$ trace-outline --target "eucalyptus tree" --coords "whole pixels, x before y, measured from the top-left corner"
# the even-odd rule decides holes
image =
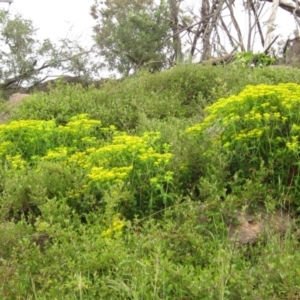
[[[169,10],[167,4],[162,0],[158,4],[151,0],[114,0],[100,1],[96,0],[91,8],[91,15],[96,20],[96,24],[94,28],[94,37],[109,70],[115,70],[124,75],[128,75],[144,66],[153,71],[161,69],[171,63],[173,59],[174,52],[171,46],[170,37],[171,30],[170,25]]]
[[[173,65],[178,62],[206,62],[212,60],[218,63],[230,60],[236,52],[253,52],[262,51],[266,54],[271,54],[278,38],[275,30],[278,23],[283,22],[277,18],[280,9],[290,13],[289,17],[295,19],[295,28],[299,27],[300,10],[298,1],[292,0],[281,1],[277,0],[211,0],[193,1],[171,0],[95,0],[91,10],[91,14],[96,22],[94,29],[94,38],[107,67],[111,70],[115,70],[126,76],[142,67],[146,67],[152,70],[159,70]]]
[[[17,88],[21,86],[32,86],[40,82],[53,75],[60,75],[66,72],[78,75],[83,75],[87,74],[87,67],[89,58],[92,51],[91,49],[85,49],[75,41],[64,39],[55,43],[47,39],[41,41],[38,37],[38,33],[31,20],[23,18],[21,14],[11,14],[5,10],[0,10],[0,90],[4,89]]]

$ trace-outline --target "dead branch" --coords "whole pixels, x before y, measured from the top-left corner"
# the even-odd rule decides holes
[[[4,81],[4,83],[0,84],[0,89],[8,89],[11,85],[19,82],[20,81],[30,78],[32,75],[40,73],[43,70],[49,68],[53,66],[53,62],[49,61],[43,63],[43,65],[37,68],[33,68],[29,69],[22,73],[12,78],[10,78]],[[74,55],[68,58],[62,59],[57,62],[61,64],[62,63],[67,61],[71,61],[73,59],[77,57],[91,53],[93,49],[96,46],[92,46],[90,50],[81,52]]]
[[[236,41],[234,37],[230,34],[230,32],[227,27],[221,15],[220,17],[221,25],[223,30],[224,30],[228,37],[230,43],[233,48],[237,43],[238,45],[238,41]]]
[[[297,15],[295,16],[300,17],[300,9],[288,3],[282,2],[280,0],[279,7],[280,7],[285,10],[292,14]],[[265,2],[271,2],[272,4],[273,0],[259,0]]]
[[[277,35],[268,46],[264,51],[265,54],[269,54],[268,53],[270,49],[277,39],[278,39],[279,35]]]
[[[239,44],[241,48],[241,51],[245,51],[245,48],[243,42],[242,34],[240,28],[236,19],[234,13],[232,6],[232,4],[228,4],[230,3],[227,0],[225,1],[226,3],[230,13],[231,19],[235,28],[236,29],[239,41]]]
[[[250,1],[250,5],[254,15],[258,30],[262,45],[264,48],[264,43],[265,43],[263,34],[259,19],[259,17],[257,13],[256,9],[254,5],[253,0],[248,0]]]

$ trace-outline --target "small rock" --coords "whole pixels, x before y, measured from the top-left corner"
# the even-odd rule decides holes
[[[22,100],[23,99],[30,96],[31,95],[27,94],[15,93],[16,94],[12,94],[9,99],[7,103],[7,105],[14,107],[18,105],[19,105]]]

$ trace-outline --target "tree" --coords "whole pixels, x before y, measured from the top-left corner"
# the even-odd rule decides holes
[[[169,11],[166,4],[163,0],[157,5],[151,0],[113,0],[101,2],[95,0],[95,4],[91,8],[91,14],[96,21],[97,19],[97,24],[94,28],[95,36],[95,40],[100,49],[100,53],[104,58],[106,62],[106,66],[111,70],[116,70],[122,74],[127,75],[134,72],[142,67],[146,67],[152,71],[158,70],[167,65],[173,54],[170,42],[170,24]]]
[[[239,51],[248,53],[262,51],[266,54],[274,53],[272,48],[279,35],[274,34],[276,27],[278,9],[282,9],[292,14],[295,20],[296,26],[300,26],[300,2],[293,0],[280,1],[276,0],[246,0],[242,1],[230,0],[205,0],[197,2],[197,6],[190,6],[187,2],[179,0],[110,0],[102,1],[96,0],[91,9],[91,14],[97,21],[94,31],[94,37],[100,50],[100,54],[104,59],[109,70],[116,70],[125,76],[143,67],[147,67],[152,70],[160,69],[173,65],[177,62],[205,62],[213,60],[217,63],[228,61]]]
[[[182,40],[183,47],[185,55],[189,57],[191,61],[198,62],[206,61],[212,58],[218,57],[231,58],[236,51],[249,52],[261,51],[261,49],[266,53],[271,53],[271,48],[278,37],[274,33],[278,19],[275,18],[279,7],[291,13],[295,19],[297,27],[300,25],[298,18],[300,17],[299,3],[294,0],[290,0],[290,3],[277,0],[247,0],[243,1],[229,0],[204,0],[198,2],[198,6],[190,7],[187,5],[180,9],[179,19],[181,19],[181,24],[179,21],[180,33],[185,41]],[[190,23],[183,22],[184,18],[192,20]],[[217,60],[222,62],[222,59]]]
[[[70,73],[83,76],[88,74],[88,70],[95,66],[87,62],[93,49],[83,49],[76,41],[72,41],[65,39],[58,42],[58,45],[47,39],[43,41],[39,41],[36,35],[37,30],[35,29],[31,20],[24,19],[20,14],[12,15],[4,10],[0,10],[0,89],[5,89],[16,88],[23,85],[27,86],[33,86],[49,77],[56,71],[56,76],[65,73]]]
[[[170,21],[172,32],[173,45],[174,55],[174,60],[177,61],[177,60],[182,61],[182,44],[180,36],[179,17],[179,3],[175,0],[168,0],[168,3],[170,11]]]
[[[217,47],[213,41],[214,35],[220,39],[217,30],[226,2],[225,0],[203,0],[201,4],[200,14],[195,14],[193,10],[181,10],[182,0],[160,0],[158,5],[154,0],[109,0],[104,1],[96,0],[94,4],[91,8],[91,14],[96,21],[97,19],[97,24],[94,28],[95,33],[94,37],[100,49],[100,53],[106,62],[107,67],[111,70],[116,70],[122,74],[127,75],[145,66],[153,70],[162,68],[174,65],[177,61],[181,62],[187,59],[192,61],[197,57],[201,60],[206,60],[210,58],[214,52],[226,53],[224,46]],[[183,51],[188,54],[183,56]],[[231,39],[232,44],[234,44],[232,37]]]

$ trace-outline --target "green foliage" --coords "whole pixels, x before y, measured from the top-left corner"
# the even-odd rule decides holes
[[[35,37],[35,29],[31,21],[24,19],[19,15],[12,16],[2,9],[0,12],[0,21],[1,25],[0,36],[1,45],[2,45],[0,52],[0,65],[1,63],[0,81],[2,82],[8,79],[25,73],[33,68],[33,60],[36,56],[36,51],[38,51],[39,44]],[[24,79],[27,80],[26,75]]]
[[[248,66],[252,65],[257,66],[267,66],[275,62],[275,59],[272,57],[264,53],[254,53],[251,51],[247,51],[249,52],[240,52],[235,55],[235,57],[234,61],[236,62],[240,62]]]
[[[169,15],[167,7],[163,1],[157,6],[151,1],[146,0],[124,1],[120,1],[116,0],[112,1],[100,2],[96,0],[92,10],[93,17],[97,19],[98,23],[94,29],[96,42],[100,48],[101,54],[105,59],[108,67],[112,70],[116,70],[125,76],[143,67],[153,71],[162,69],[167,63],[169,40],[168,36],[170,27],[169,22]]]
[[[259,204],[266,210],[260,213],[265,221],[276,211],[278,204],[297,203],[297,163],[299,118],[297,112],[299,86],[290,82],[299,83],[299,70],[286,68],[259,68],[251,69],[238,65],[219,67],[186,66],[180,65],[170,70],[155,74],[144,72],[122,81],[110,81],[102,89],[61,86],[52,89],[49,94],[37,93],[26,99],[13,114],[14,120],[0,126],[0,299],[250,299],[291,299],[299,297],[299,233],[292,219],[284,230],[279,232],[272,226],[262,233],[255,244],[237,244],[228,239],[232,226],[236,226],[237,215],[247,209],[256,210]],[[290,166],[294,171],[294,182],[290,185]],[[187,126],[194,134],[186,133]],[[250,83],[259,86],[245,86]],[[288,84],[273,85],[281,82]]]
[[[61,72],[70,73],[87,78],[91,77],[92,73],[97,76],[99,69],[99,61],[92,51],[92,49],[88,49],[84,46],[80,45],[78,40],[72,41],[66,38],[54,44],[50,39],[40,40],[37,35],[37,30],[31,20],[24,17],[18,13],[11,13],[0,8],[0,42],[1,46],[0,53],[0,91],[1,95],[18,89],[23,90],[25,86],[31,87],[41,82],[52,75],[55,70]]]
[[[179,120],[188,119],[200,120],[204,115],[203,111],[204,107],[216,101],[221,97],[225,97],[242,91],[247,84],[276,84],[282,82],[293,82],[300,83],[300,70],[289,68],[256,68],[252,70],[242,66],[231,65],[222,67],[191,65],[179,65],[169,70],[155,74],[144,72],[121,81],[110,80],[99,90],[91,86],[85,89],[79,85],[75,86],[60,85],[51,89],[49,93],[35,93],[23,101],[21,105],[12,114],[12,119],[28,119],[55,120],[57,124],[66,124],[71,117],[78,114],[86,113],[93,119],[99,119],[104,126],[114,125],[121,131],[132,131],[148,120],[165,120],[175,118]]]
[[[72,118],[65,126],[56,126],[53,121],[16,121],[0,126],[0,134],[1,148],[0,157],[2,161],[2,167],[5,171],[6,179],[4,183],[2,200],[3,206],[2,213],[10,214],[31,213],[35,216],[39,213],[39,205],[50,199],[58,197],[67,197],[70,205],[81,215],[101,206],[104,212],[106,206],[112,211],[117,210],[127,217],[132,218],[136,215],[143,215],[155,212],[169,205],[173,201],[168,192],[172,186],[173,173],[166,169],[172,156],[168,151],[169,145],[159,143],[160,136],[156,132],[145,132],[141,137],[128,135],[121,132],[117,132],[113,126],[106,128],[101,126],[101,122],[87,119],[86,115],[80,115]],[[107,198],[117,192],[119,197],[113,204]],[[29,183],[34,179],[35,185]]]
[[[82,113],[87,113],[93,118],[100,119],[104,126],[115,125],[118,129],[127,131],[135,129],[142,121],[145,117],[151,119],[182,118],[189,117],[197,115],[201,115],[202,110],[205,105],[205,101],[211,101],[216,97],[221,96],[224,92],[228,93],[226,86],[216,77],[219,71],[218,69],[187,67],[182,66],[160,74],[150,74],[147,72],[142,72],[137,76],[125,80],[120,82],[112,80],[104,85],[100,90],[93,87],[86,89],[80,86],[65,86],[61,85],[52,89],[49,94],[43,93],[35,93],[25,100],[17,110],[13,112],[12,117],[15,119],[39,119],[48,120],[55,119],[57,124],[65,124],[72,116]]]
[[[206,109],[208,115],[203,122],[188,129],[191,132],[196,132],[208,139],[212,140],[215,145],[220,145],[230,156],[229,168],[231,175],[238,172],[241,177],[247,179],[257,177],[257,171],[261,168],[266,168],[267,174],[264,181],[271,189],[276,194],[284,194],[289,193],[295,196],[293,203],[299,205],[297,200],[299,187],[298,157],[299,149],[298,141],[299,137],[299,124],[300,116],[297,108],[299,104],[300,85],[291,83],[274,86],[268,85],[248,86],[239,95],[233,95],[225,99],[221,99],[217,102]]]
[[[273,299],[290,298],[298,293],[299,275],[298,265],[300,258],[297,250],[298,244],[295,238],[288,237],[284,240],[273,234],[265,246],[237,248],[226,242],[226,231],[220,224],[221,213],[215,208],[210,210],[211,227],[199,222],[199,209],[198,204],[188,201],[183,204],[179,204],[168,210],[161,221],[148,218],[127,223],[122,235],[107,236],[103,234],[110,222],[102,216],[96,213],[90,214],[86,224],[82,224],[78,215],[71,211],[64,200],[45,203],[41,208],[43,215],[34,225],[35,234],[25,222],[20,222],[14,229],[16,234],[8,227],[14,224],[5,224],[7,229],[12,235],[8,238],[11,246],[10,251],[0,264],[0,294],[3,298],[16,299],[24,297],[51,299],[56,298],[70,299],[75,297],[83,299],[103,298],[108,299],[174,299],[178,298],[207,299],[252,299],[258,297]],[[121,222],[115,218],[112,222]],[[7,240],[7,235],[0,237]]]

